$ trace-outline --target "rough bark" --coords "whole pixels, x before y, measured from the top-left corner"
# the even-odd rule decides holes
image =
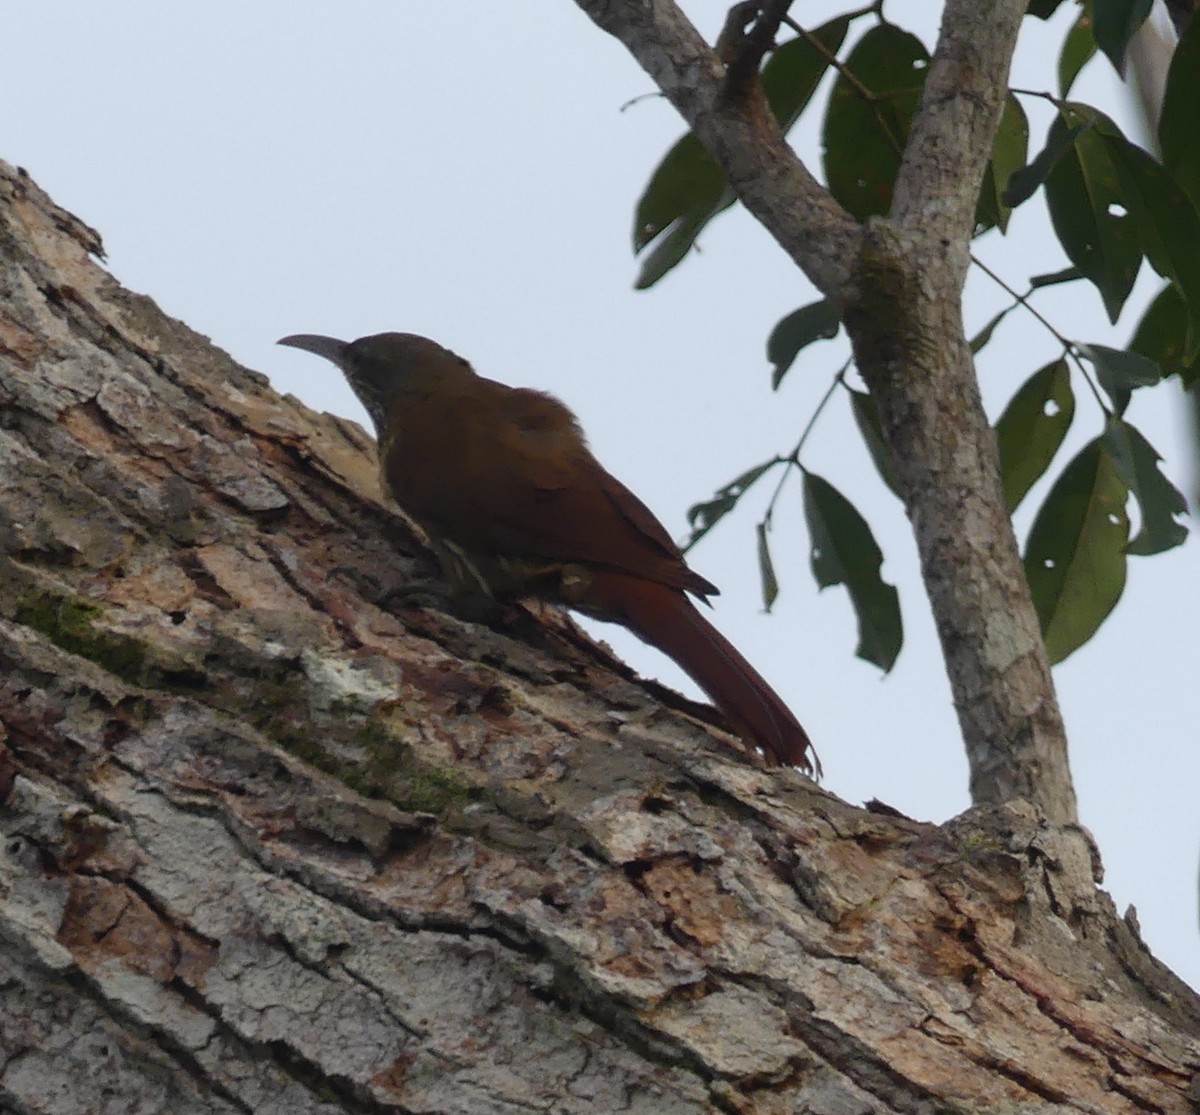
[[[763,771],[673,698],[665,705],[560,618],[516,612],[497,630],[416,606],[376,607],[346,570],[369,571],[383,586],[404,582],[423,562],[410,536],[378,501],[372,444],[357,426],[308,410],[114,282],[95,262],[97,236],[48,200],[24,174],[0,163],[0,1015],[0,1110],[19,1112],[674,1112],[1191,1111],[1200,1061],[1200,1002],[1153,959],[1092,883],[1088,844],[1079,830],[1048,825],[1027,805],[979,809],[942,828],[841,804],[793,772]]]
[[[1001,111],[1024,0],[987,4],[950,0],[901,167],[889,216],[862,227],[845,213],[788,146],[761,98],[728,96],[724,66],[670,0],[575,0],[598,25],[618,37],[664,92],[721,166],[738,196],[824,295],[840,306],[859,370],[872,391],[914,534],[969,760],[972,801],[995,804],[1020,798],[1035,802],[1054,822],[1075,823],[1077,814],[1064,730],[1047,658],[1000,485],[996,444],[981,402],[960,311],[975,203]]]

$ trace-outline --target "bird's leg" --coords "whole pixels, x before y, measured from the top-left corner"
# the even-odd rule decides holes
[[[396,602],[433,606],[469,621],[487,623],[495,621],[500,613],[500,607],[490,581],[481,571],[477,563],[460,547],[450,541],[427,535],[427,542],[440,566],[441,578],[428,582],[397,585],[385,590],[375,602],[380,608]]]

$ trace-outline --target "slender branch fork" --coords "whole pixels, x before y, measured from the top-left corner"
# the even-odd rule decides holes
[[[1002,494],[995,441],[980,398],[961,314],[976,199],[1002,110],[1012,52],[1026,7],[1024,0],[980,5],[973,0],[948,0],[917,113],[901,160],[889,215],[860,223],[844,211],[792,150],[767,107],[756,79],[761,58],[789,11],[785,0],[735,5],[715,52],[671,0],[574,0],[584,12],[627,47],[717,161],[739,197],[822,293],[841,309],[859,370],[876,401],[900,489],[910,516],[969,760],[972,795],[977,804],[1027,798],[1056,823],[1077,821],[1064,732],[1040,630]]]

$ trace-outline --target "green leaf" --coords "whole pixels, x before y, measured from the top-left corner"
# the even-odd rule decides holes
[[[1176,285],[1188,308],[1192,324],[1187,337],[1187,358],[1194,358],[1200,351],[1200,330],[1194,323],[1200,322],[1200,215],[1192,201],[1154,158],[1122,136],[1113,122],[1101,116],[1097,124],[1118,175],[1123,200],[1133,220],[1136,233],[1147,258],[1158,274]]]
[[[1043,20],[1050,19],[1064,0],[1030,0],[1027,9],[1027,14]]]
[[[769,106],[784,132],[788,131],[808,105],[829,64],[828,59],[835,56],[842,46],[850,21],[845,15],[836,17],[810,33],[811,37],[799,37],[789,41],[772,52],[762,72],[761,81]],[[811,39],[817,40],[825,50],[813,45]]]
[[[1200,357],[1189,362],[1186,357],[1186,338],[1190,319],[1185,305],[1175,286],[1168,284],[1159,293],[1147,309],[1135,330],[1128,349],[1158,363],[1165,375],[1178,374],[1185,388],[1191,387],[1200,377]]]
[[[1068,365],[1061,357],[1037,371],[1018,389],[996,424],[1003,487],[1008,512],[1014,511],[1036,481],[1044,474],[1061,445],[1073,419],[1075,406]]]
[[[1036,516],[1028,541],[1023,562],[1051,662],[1058,663],[1091,638],[1121,597],[1126,579],[1126,546],[1130,524],[1125,509],[1128,491],[1100,438],[1090,441],[1062,472]]]
[[[985,171],[975,215],[976,229],[981,231],[994,226],[1006,231],[1011,208],[1004,200],[1004,192],[1011,177],[1025,166],[1028,150],[1028,120],[1018,99],[1010,92],[1007,96],[1004,110],[993,146],[992,154]]]
[[[831,339],[836,336],[840,325],[840,316],[832,303],[823,299],[800,308],[787,315],[776,324],[767,340],[767,356],[773,366],[772,377],[772,387],[777,389],[783,377],[804,347],[820,339]]]
[[[653,174],[636,207],[633,231],[634,252],[639,252],[670,227],[678,222],[712,212],[721,201],[726,189],[725,178],[717,163],[690,132],[680,139],[669,151]]]
[[[634,288],[647,290],[685,258],[708,223],[735,203],[736,195],[728,188],[723,171],[691,132],[687,134],[672,147],[654,172],[635,209],[633,239],[635,255],[654,243],[653,250],[644,259]],[[772,109],[786,131],[806,106],[828,65],[826,56],[806,39],[797,39],[774,51],[763,72],[763,84]],[[845,17],[837,17],[811,33],[833,55],[840,46],[849,23]]]
[[[858,219],[888,212],[892,191],[913,114],[917,109],[930,57],[920,40],[893,24],[880,23],[865,33],[846,59],[843,67],[857,79],[857,87],[840,71],[831,93],[822,130],[825,178],[834,197]],[[861,87],[869,91],[869,98],[862,97]]]
[[[1105,425],[1104,442],[1122,480],[1138,503],[1142,521],[1140,531],[1126,547],[1126,553],[1144,556],[1160,553],[1182,544],[1189,532],[1184,525],[1175,521],[1175,517],[1187,513],[1186,499],[1157,467],[1161,458],[1155,449],[1135,427],[1119,419],[1112,419]]]
[[[766,522],[761,522],[756,525],[757,543],[757,551],[764,610],[769,613],[779,593],[779,587],[769,549],[768,528]]]
[[[1176,47],[1169,67],[1159,125],[1159,136],[1163,164],[1178,184],[1200,208],[1200,143],[1196,142],[1196,111],[1200,101],[1200,20],[1192,18]]]
[[[1028,165],[1011,176],[1002,194],[1002,202],[1011,208],[1015,208],[1027,200],[1043,184],[1058,162],[1072,147],[1079,134],[1084,130],[1082,124],[1069,129],[1051,129],[1045,147]]]
[[[1092,31],[1092,21],[1089,13],[1083,9],[1064,40],[1058,63],[1059,97],[1065,99],[1069,94],[1070,90],[1083,67],[1096,55],[1097,47]]]
[[[1092,363],[1100,383],[1112,401],[1118,415],[1123,414],[1129,403],[1132,390],[1139,387],[1152,386],[1162,379],[1162,370],[1156,362],[1139,353],[1116,349],[1099,344],[1076,342],[1075,346],[1081,355]]]
[[[638,290],[648,289],[684,259],[692,249],[699,234],[713,216],[731,205],[734,199],[731,193],[727,200],[712,211],[693,215],[670,226],[656,242],[648,254],[644,256],[634,286]]]
[[[874,399],[867,393],[848,388],[854,419],[872,460],[881,478],[894,495],[900,498],[898,484],[893,471],[890,455],[883,434],[877,408]]]
[[[1137,276],[1143,256],[1107,141],[1090,126],[1097,114],[1082,105],[1064,104],[1051,127],[1052,142],[1072,133],[1079,125],[1085,125],[1046,178],[1046,196],[1055,231],[1069,258],[1099,290],[1110,319],[1115,322]]]
[[[733,204],[735,197],[727,187],[721,169],[690,132],[677,142],[654,173],[636,208],[633,235],[635,254],[654,242],[654,249],[644,258],[635,286],[638,290],[648,288],[686,257],[699,234],[712,218]]]
[[[689,508],[687,516],[692,532],[684,546],[685,551],[692,547],[735,507],[738,500],[751,486],[767,472],[783,461],[776,457],[753,467],[717,491],[712,499],[696,504]]]
[[[1119,74],[1124,76],[1126,50],[1129,42],[1148,17],[1153,5],[1153,0],[1093,0],[1092,8],[1094,25],[1093,32],[1097,45],[1108,57]]]
[[[1000,323],[1015,306],[1010,306],[995,315],[976,335],[969,344],[972,355],[976,355],[989,343],[996,328]]]
[[[1033,289],[1075,281],[1084,277],[1082,272],[1077,268],[1072,266],[1056,272],[1041,274],[1030,278],[1030,285]]]
[[[880,573],[882,555],[865,520],[848,500],[822,477],[804,471],[804,507],[812,542],[811,566],[820,588],[841,584],[847,588],[858,619],[859,639],[856,655],[889,672],[902,646],[903,632],[897,589],[883,581]]]

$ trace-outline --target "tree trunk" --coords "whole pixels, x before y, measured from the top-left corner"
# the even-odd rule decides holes
[[[307,409],[120,286],[95,263],[99,238],[12,167],[0,163],[0,787],[4,841],[0,864],[0,1110],[19,1112],[583,1112],[1194,1111],[1200,1058],[1200,1001],[1154,959],[1093,883],[1089,846],[1079,829],[1051,827],[1025,805],[978,809],[941,828],[839,803],[794,772],[763,771],[679,698],[647,689],[558,615],[512,610],[494,630],[410,603],[378,607],[363,590],[404,584],[425,568],[419,546],[379,498],[372,444],[357,426]]]
[[[761,95],[730,88],[735,66],[727,67],[671,0],[573,0],[603,29],[619,39],[672,103],[719,166],[741,201],[842,316],[859,371],[870,389],[914,535],[970,767],[972,802],[999,805],[1018,797],[1034,802],[1054,823],[1078,823],[1063,726],[1046,651],[1001,489],[996,442],[981,401],[961,316],[961,295],[968,266],[976,200],[1004,103],[1009,66],[1027,0],[948,0],[917,112],[902,157],[889,213],[860,224],[816,180],[789,144]],[[781,0],[772,4],[736,4],[730,14],[736,27],[739,12],[778,22],[789,4]]]

